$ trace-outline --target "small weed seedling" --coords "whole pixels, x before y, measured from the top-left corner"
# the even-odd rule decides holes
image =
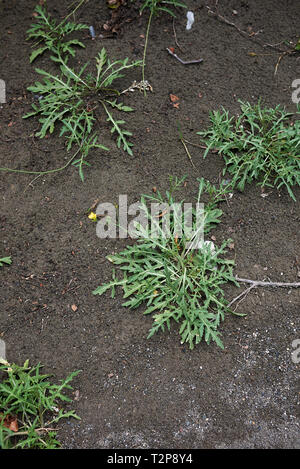
[[[224,258],[229,239],[218,248],[213,248],[209,242],[198,244],[197,239],[198,227],[196,223],[195,209],[193,209],[193,224],[192,237],[185,231],[180,239],[173,231],[184,222],[179,214],[184,212],[175,210],[170,212],[170,236],[166,236],[162,228],[164,212],[159,218],[149,212],[146,202],[165,203],[171,207],[174,203],[173,192],[178,188],[182,181],[176,180],[171,190],[167,192],[165,198],[158,192],[154,195],[141,197],[141,209],[153,229],[149,230],[137,224],[136,228],[140,236],[134,246],[129,246],[119,254],[107,256],[108,260],[119,267],[123,274],[123,278],[118,279],[114,270],[112,281],[97,288],[93,293],[101,295],[111,288],[113,298],[117,286],[122,286],[124,298],[130,298],[122,306],[136,308],[144,304],[145,308],[144,314],[153,314],[154,321],[148,337],[160,330],[170,329],[171,320],[181,324],[179,331],[182,343],[187,342],[191,349],[203,339],[208,343],[214,341],[218,346],[223,347],[218,328],[226,312],[229,312],[228,303],[224,296],[222,285],[231,282],[238,286],[232,272],[234,262]],[[199,182],[198,203],[203,192],[209,195],[209,200],[204,209],[203,223],[204,233],[209,233],[214,226],[219,223],[222,212],[217,206],[226,196],[230,189],[224,185],[217,188],[202,178]]]
[[[85,48],[83,43],[76,39],[65,40],[66,36],[69,36],[71,33],[89,28],[87,25],[70,22],[66,22],[66,18],[60,23],[58,25],[56,20],[51,18],[46,9],[39,5],[37,5],[35,9],[36,17],[37,22],[31,25],[27,32],[27,39],[30,40],[32,39],[36,41],[36,45],[41,45],[34,50],[30,56],[30,62],[33,62],[38,56],[43,54],[47,50],[51,51],[52,54],[61,55],[65,57],[68,55],[75,56],[75,51],[74,46]]]
[[[11,257],[3,257],[5,258],[0,258],[0,267],[1,267],[5,264],[10,265],[12,262]]]
[[[64,394],[64,390],[73,390],[69,384],[72,379],[80,372],[78,371],[72,373],[58,385],[51,383],[48,379],[50,375],[40,374],[41,366],[40,364],[30,367],[27,360],[22,367],[15,364],[11,364],[0,358],[0,372],[7,376],[0,383],[0,448],[5,449],[48,449],[59,448],[60,444],[56,438],[56,429],[52,427],[63,418],[70,418],[81,419],[72,411],[64,411],[60,404],[60,401],[71,402],[70,398]]]
[[[243,191],[246,183],[250,183],[254,180],[258,180],[260,186],[280,187],[285,186],[291,198],[296,200],[291,188],[300,184],[300,120],[296,120],[292,125],[290,118],[292,114],[287,112],[279,105],[274,108],[263,108],[260,103],[253,105],[241,102],[241,113],[237,118],[230,117],[227,110],[210,112],[211,127],[207,130],[198,132],[202,142],[208,147],[203,155],[205,159],[210,149],[216,149],[223,156],[226,166],[223,173],[227,171],[233,176],[232,185]],[[296,114],[300,115],[300,109]]]
[[[142,81],[145,82],[145,68],[146,56],[150,27],[153,16],[155,16],[162,12],[166,12],[175,18],[175,14],[171,7],[178,7],[187,8],[186,5],[176,0],[144,0],[140,10],[141,14],[145,9],[149,9],[150,13],[149,14],[145,39],[145,43],[143,56],[142,69]],[[146,93],[146,91],[143,92]]]
[[[107,57],[106,50],[103,48],[96,58],[96,75],[87,74],[84,78],[83,74],[88,64],[85,64],[78,73],[70,67],[59,51],[51,58],[60,65],[61,76],[55,76],[41,69],[35,70],[44,77],[43,82],[37,82],[27,89],[39,97],[38,104],[32,103],[33,111],[24,116],[25,119],[39,114],[42,126],[36,135],[42,138],[48,133],[52,133],[57,125],[60,125],[60,136],[64,135],[67,140],[67,151],[75,144],[81,153],[81,157],[73,161],[74,165],[78,167],[80,176],[83,181],[83,165],[88,165],[87,158],[90,149],[94,147],[109,150],[98,142],[98,136],[94,129],[94,125],[97,119],[100,119],[102,110],[111,126],[111,133],[117,134],[117,147],[121,147],[131,155],[133,144],[127,139],[133,134],[122,127],[125,121],[114,117],[114,112],[129,112],[134,110],[119,101],[120,92],[112,86],[114,81],[122,77],[125,70],[141,65],[140,61],[129,63],[128,59],[112,61]]]

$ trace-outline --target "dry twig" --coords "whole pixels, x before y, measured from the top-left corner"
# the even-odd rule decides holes
[[[262,30],[255,32],[249,33],[241,29],[234,23],[230,21],[221,15],[217,11],[217,1],[216,4],[216,11],[213,11],[208,5],[207,8],[209,14],[215,17],[220,21],[225,23],[233,27],[244,37],[250,39],[255,42],[263,48],[271,48],[276,51],[281,53],[276,64],[274,72],[274,76],[276,75],[278,68],[279,64],[284,56],[288,55],[292,55],[297,54],[295,50],[291,48],[287,50],[278,46],[284,42],[284,40],[276,44],[271,44],[267,43],[265,44],[256,37]]]
[[[180,51],[184,53],[184,51],[179,44],[177,40],[177,37],[175,27],[175,20],[173,17],[173,30],[175,42],[177,46],[180,50]]]
[[[247,279],[236,277],[235,278],[238,282],[250,284],[250,286],[230,302],[228,305],[229,309],[231,307],[233,303],[240,299],[239,304],[244,298],[252,289],[260,286],[263,287],[278,287],[295,288],[299,288],[300,286],[300,282],[282,282],[260,281]],[[235,309],[236,310],[238,304]]]
[[[203,62],[203,60],[202,58],[194,60],[188,61],[184,61],[180,58],[173,52],[168,48],[167,47],[167,51],[181,63],[184,65],[194,64]]]
[[[252,39],[255,36],[261,32],[263,31],[261,30],[260,30],[255,33],[249,33],[241,29],[234,23],[230,21],[221,15],[216,11],[214,11],[208,6],[207,6],[209,14],[216,17],[219,21],[223,22],[235,28],[239,33],[240,34],[245,37],[245,36]],[[260,43],[260,41],[256,40],[256,41]]]
[[[275,282],[267,281],[269,282],[263,281],[259,281],[247,279],[240,278],[236,276],[237,277],[235,277],[238,282],[244,283],[248,283],[254,286],[255,287],[259,286],[268,287],[268,286],[275,287],[300,288],[300,282]]]

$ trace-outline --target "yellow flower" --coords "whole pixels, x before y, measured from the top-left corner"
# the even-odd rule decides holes
[[[92,212],[88,215],[89,216],[87,217],[93,221],[97,221],[97,217],[96,213]]]

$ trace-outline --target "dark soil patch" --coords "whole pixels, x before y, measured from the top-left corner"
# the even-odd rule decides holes
[[[172,20],[165,15],[154,19],[150,33],[146,73],[154,91],[145,97],[137,91],[124,99],[136,109],[126,120],[134,135],[134,156],[130,157],[117,149],[106,130],[102,142],[111,148],[110,152],[94,151],[90,158],[92,166],[85,171],[85,183],[81,183],[76,168],[70,167],[60,173],[40,178],[30,185],[33,176],[1,172],[0,256],[12,255],[13,265],[0,269],[1,285],[0,333],[7,346],[7,359],[21,363],[29,358],[32,363],[41,362],[58,380],[77,368],[83,370],[74,383],[80,397],[71,405],[82,418],[62,425],[58,435],[66,448],[299,448],[299,366],[291,360],[292,341],[299,338],[300,291],[284,289],[255,289],[237,307],[246,317],[228,316],[221,326],[225,350],[202,343],[192,351],[180,344],[176,326],[168,334],[158,334],[146,341],[152,318],[124,309],[120,292],[115,299],[93,296],[92,291],[101,283],[110,279],[112,268],[104,256],[124,248],[127,240],[100,240],[86,212],[96,199],[117,203],[119,194],[127,194],[132,203],[156,186],[162,191],[168,189],[168,176],[187,176],[188,184],[181,194],[190,202],[196,194],[198,177],[204,177],[216,184],[223,166],[222,160],[213,153],[203,161],[202,150],[189,146],[196,169],[191,165],[178,138],[177,125],[179,120],[185,138],[197,143],[196,131],[208,125],[208,112],[223,106],[235,114],[239,108],[238,99],[255,103],[260,96],[268,106],[282,104],[293,112],[297,109],[291,98],[293,80],[300,77],[299,62],[294,55],[281,60],[275,79],[274,70],[280,54],[272,48],[263,48],[251,39],[240,35],[236,29],[207,15],[206,3],[213,7],[215,2],[186,0],[195,13],[195,22],[189,34],[185,31],[186,18],[179,15],[175,22],[177,39],[184,52],[176,48]],[[292,202],[285,191],[267,190],[268,196],[262,198],[260,188],[252,185],[242,193],[236,192],[224,209],[223,223],[213,232],[218,244],[230,236],[234,242],[235,272],[241,277],[295,282],[300,268],[299,204],[300,190],[295,188],[297,203]],[[0,165],[37,171],[61,167],[69,158],[58,135],[40,141],[32,136],[38,120],[21,120],[30,107],[31,97],[25,89],[38,79],[33,65],[29,64],[30,46],[25,40],[25,33],[31,23],[35,1],[4,0],[0,3],[1,17],[0,78],[6,81],[8,102],[0,108]],[[219,2],[219,12],[244,30],[251,27],[263,43],[275,44],[285,40],[294,40],[299,32],[300,11],[298,0],[234,1]],[[82,63],[93,58],[104,45],[111,57],[137,59],[142,57],[147,18],[132,11],[132,19],[111,35],[94,41],[86,34],[86,49],[77,51],[76,59]],[[75,20],[94,25],[97,35],[102,31],[102,25],[110,20],[110,11],[98,1],[90,0]],[[203,64],[183,66],[166,52],[171,45],[184,60],[203,58]],[[59,18],[67,14],[67,2],[52,1],[50,11]],[[140,70],[133,70],[120,81],[120,89],[126,89],[135,79],[140,80]],[[39,58],[35,66],[46,69],[49,65],[49,57]],[[170,104],[169,93],[181,98],[178,110]],[[240,291],[228,287],[228,298],[234,298]]]

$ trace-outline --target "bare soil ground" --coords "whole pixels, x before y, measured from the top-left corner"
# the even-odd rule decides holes
[[[298,0],[231,0],[218,2],[218,13],[250,35],[241,34],[236,28],[209,15],[207,7],[214,8],[215,0],[185,0],[196,16],[191,32],[185,31],[186,15],[178,11],[175,23],[166,14],[154,19],[150,32],[146,76],[154,90],[145,97],[139,91],[126,95],[125,102],[136,110],[127,117],[128,127],[133,133],[134,157],[129,156],[117,148],[105,126],[101,127],[102,143],[111,148],[110,152],[94,151],[90,156],[91,167],[86,169],[84,184],[80,180],[76,168],[69,166],[65,171],[39,178],[30,185],[34,176],[0,172],[0,257],[12,255],[13,264],[0,270],[0,336],[6,343],[8,360],[23,363],[28,357],[33,364],[39,362],[59,380],[75,369],[83,370],[74,382],[76,400],[71,404],[82,420],[62,423],[58,435],[65,448],[300,448],[299,419],[299,365],[291,360],[292,341],[299,338],[300,289],[254,289],[237,307],[247,317],[227,316],[221,327],[225,350],[201,342],[192,352],[180,342],[176,325],[168,332],[146,340],[152,320],[139,310],[132,312],[122,307],[121,292],[116,298],[92,296],[92,291],[101,283],[110,279],[112,266],[104,257],[127,246],[128,240],[97,239],[95,225],[87,217],[87,210],[95,200],[118,203],[119,194],[127,194],[130,202],[138,201],[142,193],[150,193],[154,185],[162,191],[168,190],[168,176],[187,176],[187,185],[179,195],[192,202],[197,192],[197,178],[204,177],[217,184],[223,167],[223,160],[214,153],[203,161],[203,150],[190,146],[193,168],[178,137],[177,122],[187,140],[198,143],[196,132],[208,126],[210,111],[224,107],[234,114],[239,110],[238,99],[255,103],[261,97],[267,106],[284,105],[293,113],[297,109],[291,98],[293,79],[300,78],[299,61],[294,55],[281,59],[275,78],[274,70],[281,53],[274,48],[262,46],[296,38],[299,33],[300,9]],[[263,197],[260,187],[251,185],[221,206],[224,212],[222,223],[213,233],[218,244],[230,237],[234,243],[235,273],[241,277],[298,282],[300,244],[300,188],[295,188],[296,204],[285,191],[265,190],[267,197]],[[33,20],[34,1],[3,0],[0,5],[0,78],[6,81],[8,102],[0,107],[0,166],[38,171],[61,167],[68,159],[63,140],[56,134],[42,141],[33,136],[38,124],[37,120],[23,120],[22,116],[31,108],[32,96],[26,89],[39,78],[34,67],[49,69],[49,57],[45,55],[30,65],[30,44],[25,41],[26,31]],[[135,7],[128,5],[124,9],[113,34],[91,40],[87,32],[80,35],[87,47],[77,52],[75,60],[82,64],[92,60],[104,45],[113,58],[142,59],[147,15],[139,16]],[[104,33],[103,25],[112,19],[104,1],[91,0],[76,14],[76,20],[94,26],[97,36]],[[52,0],[48,9],[56,18],[64,18],[69,2]],[[186,61],[203,57],[203,63],[185,66],[168,54],[166,47],[174,47],[177,54]],[[142,80],[137,68],[120,80],[120,89],[125,89],[135,80]],[[227,288],[228,300],[240,294],[236,287]],[[169,94],[179,96],[179,108],[173,106]]]

